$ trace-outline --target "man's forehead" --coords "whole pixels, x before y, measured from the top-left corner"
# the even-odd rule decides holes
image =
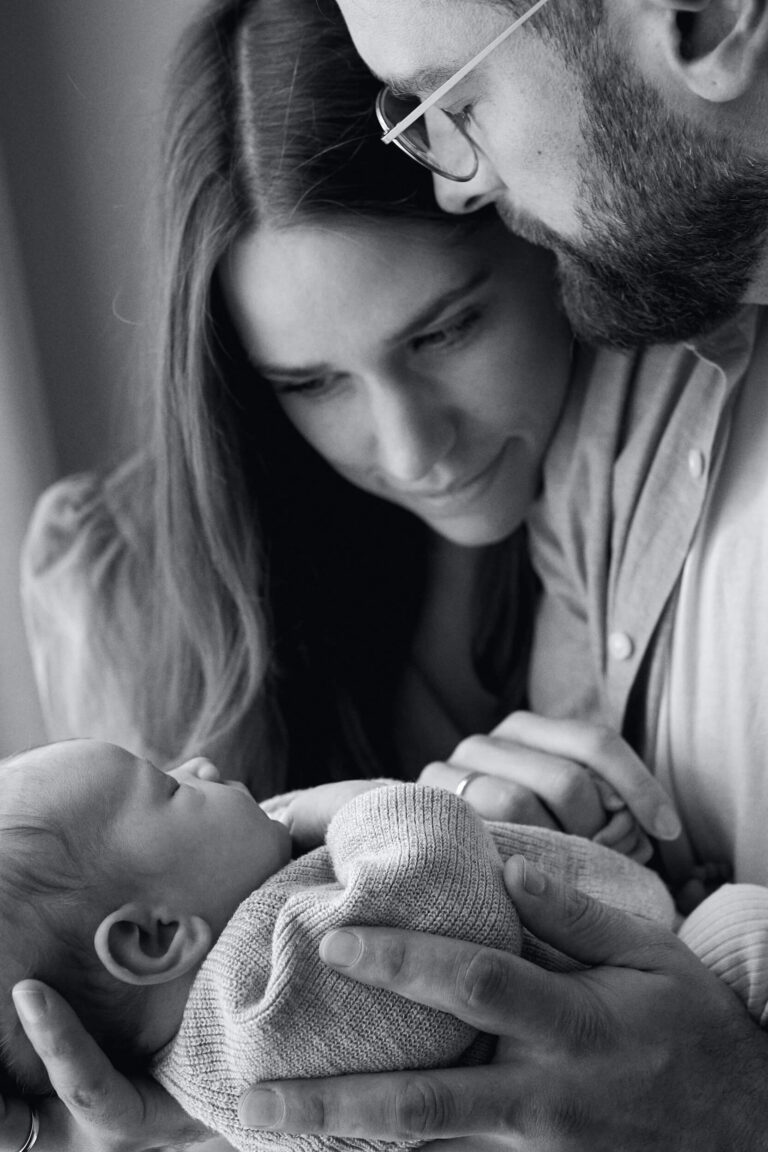
[[[430,92],[451,76],[499,27],[499,9],[488,0],[339,0],[339,4],[359,53],[375,73],[398,89],[414,94]]]

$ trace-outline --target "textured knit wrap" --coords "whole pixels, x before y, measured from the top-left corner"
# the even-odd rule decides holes
[[[483,823],[463,801],[444,791],[405,783],[366,792],[345,805],[330,823],[326,845],[287,865],[243,902],[206,959],[191,991],[179,1033],[159,1056],[152,1072],[185,1109],[245,1152],[264,1149],[386,1151],[420,1146],[416,1143],[260,1132],[243,1128],[237,1119],[237,1099],[257,1081],[475,1063],[490,1058],[494,1041],[447,1014],[355,982],[322,965],[317,945],[327,930],[347,924],[387,925],[455,937],[524,955],[550,967],[566,967],[565,959],[525,934],[502,881],[502,861],[519,852],[545,872],[562,877],[606,902],[671,925],[674,911],[666,890],[654,874],[615,852],[579,838],[525,826]]]

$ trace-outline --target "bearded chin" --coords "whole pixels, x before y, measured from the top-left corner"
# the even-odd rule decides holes
[[[584,101],[584,157],[582,162],[581,235],[575,243],[544,231],[537,239],[557,252],[564,306],[576,334],[587,341],[624,347],[688,340],[719,325],[738,309],[760,264],[768,237],[768,161],[750,155],[727,137],[717,137],[672,115],[656,92],[601,37],[575,39]]]
[[[663,224],[646,216],[643,235],[594,234],[582,249],[560,241],[556,246],[562,301],[576,336],[590,342],[628,348],[654,343],[670,343],[693,338],[717,327],[738,310],[760,257],[766,236],[763,220],[768,220],[768,204],[743,203],[743,187],[724,199],[723,212],[716,215],[719,235],[701,223],[682,222],[679,228],[670,227],[669,216]]]

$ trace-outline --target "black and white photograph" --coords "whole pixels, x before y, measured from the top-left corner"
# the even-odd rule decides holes
[[[0,4],[0,1152],[766,1152],[768,1140],[768,0],[3,0]]]

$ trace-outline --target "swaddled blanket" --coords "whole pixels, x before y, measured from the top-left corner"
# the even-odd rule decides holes
[[[237,1101],[256,1081],[474,1063],[489,1059],[495,1041],[451,1016],[381,990],[363,986],[324,966],[318,956],[318,942],[329,929],[347,924],[388,925],[460,938],[524,955],[549,967],[573,967],[571,962],[524,932],[502,881],[502,861],[519,852],[544,872],[562,877],[605,902],[672,925],[673,907],[665,888],[653,873],[619,854],[580,838],[526,826],[483,823],[462,800],[443,790],[400,783],[364,793],[345,805],[330,823],[326,845],[287,865],[243,902],[206,959],[192,989],[179,1033],[158,1057],[153,1074],[187,1111],[246,1152],[279,1148],[313,1152],[370,1152],[417,1147],[416,1143],[279,1134],[247,1130],[238,1123]]]

